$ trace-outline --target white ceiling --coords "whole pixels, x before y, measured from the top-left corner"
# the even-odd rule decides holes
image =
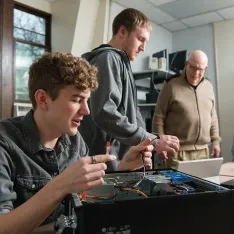
[[[185,29],[223,20],[230,19],[234,18],[234,0],[115,0],[115,2],[125,7],[135,8],[143,12],[150,20],[159,25],[173,32]]]
[[[55,0],[44,0],[50,2],[51,3],[57,1]]]

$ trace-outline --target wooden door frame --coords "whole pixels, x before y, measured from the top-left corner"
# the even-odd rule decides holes
[[[12,116],[13,110],[13,97],[14,93],[13,88],[13,68],[14,64],[13,51],[14,47],[13,46],[14,41],[13,40],[13,18],[14,0],[0,0],[0,59],[0,115],[0,119],[4,119]]]

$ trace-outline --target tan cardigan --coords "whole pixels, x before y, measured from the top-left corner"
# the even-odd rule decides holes
[[[190,85],[184,75],[183,73],[180,77],[174,78],[165,82],[158,99],[154,114],[152,126],[154,134],[167,134],[177,136],[180,141],[180,150],[187,150],[204,149],[210,141],[214,144],[219,145],[220,142],[218,121],[215,108],[215,98],[212,83],[207,79],[203,79],[196,88]]]

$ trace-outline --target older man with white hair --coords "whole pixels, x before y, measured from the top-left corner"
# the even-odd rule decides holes
[[[206,54],[200,50],[195,50],[190,53],[187,61],[185,63],[185,68],[181,75],[169,79],[165,82],[158,99],[154,114],[153,123],[153,132],[159,134],[170,134],[178,137],[180,142],[180,148],[178,152],[170,155],[166,152],[164,152],[160,155],[162,159],[167,159],[167,167],[175,168],[176,169],[178,165],[178,161],[204,159],[209,157],[208,143],[212,142],[212,150],[211,155],[217,158],[220,154],[220,143],[221,139],[219,135],[219,129],[215,106],[215,97],[212,83],[204,76],[208,65],[208,59]]]

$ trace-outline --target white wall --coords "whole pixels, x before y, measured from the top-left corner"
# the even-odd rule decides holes
[[[206,75],[211,81],[214,86],[215,93],[216,91],[216,77],[215,62],[214,47],[213,26],[212,24],[207,24],[209,25],[205,25],[198,27],[192,28],[180,31],[173,33],[172,40],[172,46],[173,52],[182,50],[187,49],[188,52],[193,51],[191,50],[199,49],[203,51],[207,54],[209,61],[208,68],[206,74]]]
[[[115,17],[117,15],[123,10],[126,8],[124,7],[123,6],[118,4],[115,2],[111,1],[110,6],[109,22],[108,38],[107,39],[108,41],[107,42],[111,39],[112,35],[112,24]]]
[[[110,1],[108,0],[101,0],[99,6],[98,13],[98,17],[96,18],[95,29],[92,44],[92,48],[95,48],[99,46],[100,44],[105,43],[108,41],[109,20],[110,6]]]
[[[52,51],[57,52],[71,52],[71,51],[74,35],[76,24],[77,16],[79,8],[80,0],[67,0],[65,1],[55,1],[55,2],[51,4],[52,12],[52,28],[51,26],[52,34]]]
[[[52,13],[51,9],[51,5],[48,1],[42,0],[17,0],[15,1],[29,6],[37,9],[48,13]]]
[[[147,70],[148,68],[148,57],[152,55],[152,54],[161,50],[166,49],[170,52],[172,51],[172,33],[165,29],[154,23],[152,23],[152,27],[153,29],[150,38],[149,42],[147,43],[145,51],[141,53],[140,54],[132,64],[132,70],[135,71]],[[125,9],[124,7],[114,2],[111,5],[110,12],[109,29],[108,38],[110,39],[112,35],[112,23],[115,16],[123,10]]]
[[[79,56],[86,52],[87,52],[93,49],[93,40],[95,36],[95,32],[97,33],[101,33],[102,35],[104,28],[104,24],[100,29],[99,27],[99,31],[95,30],[97,20],[99,15],[99,11],[100,1],[105,1],[103,0],[80,0],[80,5],[77,18],[74,37],[73,39],[72,50],[72,54]],[[102,41],[101,40],[100,44],[104,42]]]
[[[234,104],[233,106],[234,98],[234,68],[233,64],[234,58],[234,20],[227,20],[214,24],[215,46],[215,52],[217,64],[217,85],[219,105],[220,126],[222,141],[222,155],[226,161],[231,161],[231,153],[232,141],[234,134],[234,126],[233,122],[234,118]]]
[[[140,54],[132,64],[132,67],[133,71],[137,71],[146,70],[148,69],[148,60],[149,56],[152,56],[152,54],[165,49],[168,49],[168,52],[171,53],[172,49],[172,33],[165,29],[154,23],[152,23],[152,29],[153,29],[151,34],[150,39],[147,44],[146,47],[145,51]]]
[[[109,0],[65,0],[61,1],[55,1],[55,3],[52,3],[52,23],[52,47],[53,51],[67,52],[71,52],[73,55],[80,56],[84,53],[89,51],[103,43],[107,40],[108,27],[109,11]]]

